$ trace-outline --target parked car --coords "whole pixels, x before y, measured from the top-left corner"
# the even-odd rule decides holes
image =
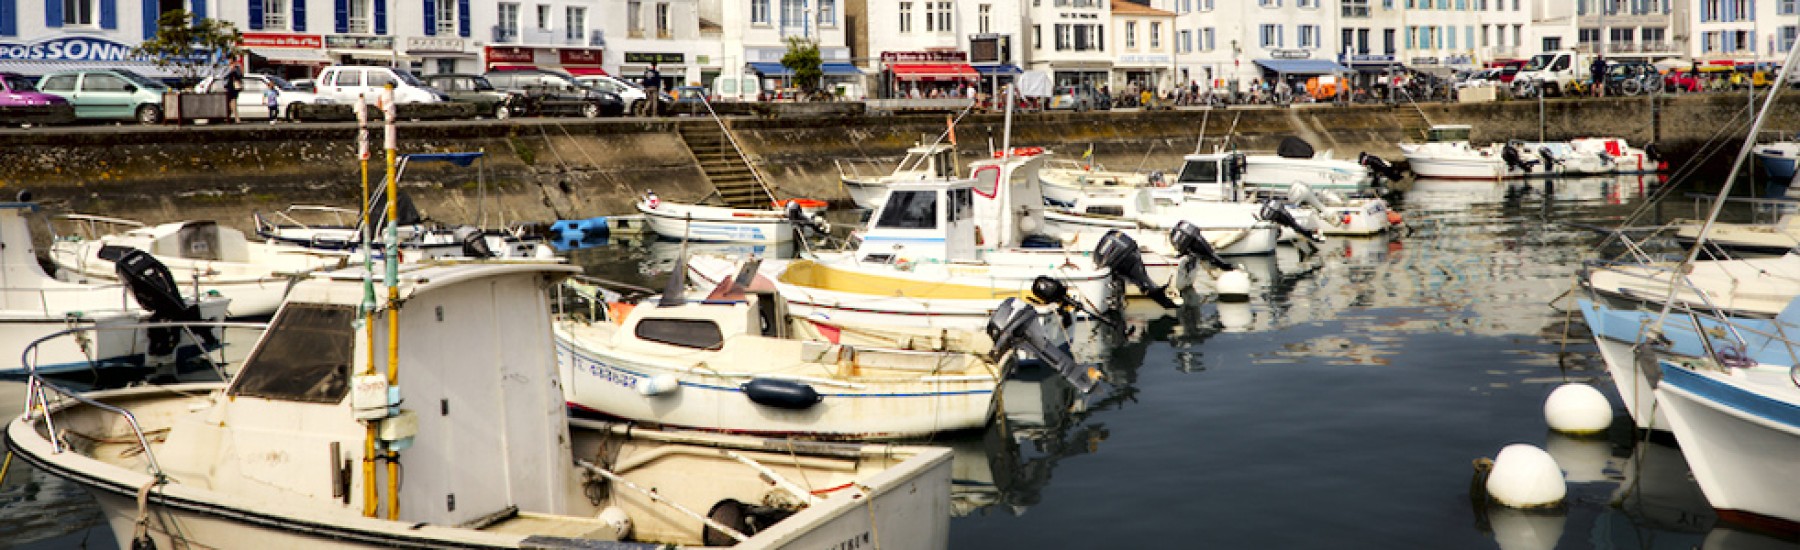
[[[395,102],[399,104],[448,102],[450,98],[441,91],[430,87],[409,72],[388,67],[370,66],[333,66],[325,68],[316,79],[316,93],[318,97],[340,103],[351,103],[360,100],[372,105],[377,102],[384,87],[390,83],[395,84]]]
[[[1490,68],[1473,72],[1456,83],[1455,87],[1459,89],[1463,88],[1467,88],[1491,86],[1499,86],[1504,82],[1501,80],[1503,70],[1498,68]]]
[[[238,95],[238,117],[247,120],[263,120],[269,117],[268,109],[264,97],[264,92],[271,87],[277,91],[277,118],[293,119],[294,113],[289,107],[295,104],[313,104],[321,101],[314,93],[301,90],[285,80],[271,75],[249,74],[243,76],[243,88]],[[194,87],[197,92],[224,92],[224,77],[209,76]]]
[[[427,76],[422,79],[426,84],[443,92],[456,102],[470,103],[476,105],[476,112],[497,119],[504,120],[516,113],[523,113],[525,100],[522,95],[504,92],[498,89],[482,75],[466,74],[440,74]]]
[[[310,78],[299,79],[291,80],[290,83],[297,89],[311,93],[316,93],[316,83],[314,79]]]
[[[18,73],[8,72],[0,72],[0,124],[28,124],[68,122],[74,119],[73,107],[62,97],[37,91],[33,80]]]
[[[1082,84],[1083,85],[1062,86],[1058,88],[1056,94],[1051,97],[1048,109],[1083,111],[1098,109],[1111,109],[1110,98],[1105,98],[1092,85]]]
[[[540,69],[489,70],[484,76],[498,89],[525,97],[529,112],[534,115],[576,115],[592,118],[600,116],[619,116],[625,112],[625,104],[618,94],[598,90],[580,84],[572,76],[565,73]]]
[[[743,75],[721,75],[713,80],[711,94],[716,101],[756,101],[761,99],[761,95],[764,91],[759,77],[749,74]]]
[[[1518,72],[1524,69],[1529,64],[1528,60],[1520,59],[1494,60],[1487,65],[1491,68],[1500,69],[1497,77],[1498,81],[1505,84],[1511,84]]]
[[[577,82],[600,91],[614,93],[624,102],[627,112],[639,113],[647,106],[644,102],[648,95],[639,85],[608,75],[592,75],[575,78]],[[673,102],[673,97],[665,91],[659,94],[662,102],[665,106]]]
[[[168,89],[164,84],[125,69],[81,69],[51,72],[38,80],[37,89],[45,93],[62,97],[73,105],[76,119],[93,120],[135,120],[143,124],[154,124],[161,121],[163,96]]]

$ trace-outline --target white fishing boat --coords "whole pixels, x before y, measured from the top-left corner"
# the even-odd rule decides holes
[[[1392,212],[1384,199],[1369,193],[1352,194],[1315,190],[1310,184],[1296,183],[1284,189],[1252,189],[1243,184],[1242,175],[1246,161],[1242,153],[1217,152],[1184,156],[1183,166],[1173,185],[1152,192],[1157,205],[1173,205],[1178,213],[1190,205],[1223,202],[1255,202],[1281,198],[1280,205],[1298,226],[1282,226],[1282,242],[1289,242],[1315,234],[1363,236],[1381,233],[1396,223],[1398,215]],[[1381,167],[1370,166],[1371,171],[1386,170],[1385,164]],[[1367,162],[1379,161],[1377,157],[1367,157]]]
[[[61,281],[46,274],[40,266],[25,215],[37,211],[37,205],[27,202],[0,203],[0,274],[6,282],[0,290],[0,350],[22,351],[34,341],[66,328],[97,328],[87,340],[63,340],[33,349],[34,359],[47,373],[115,366],[139,367],[164,363],[212,337],[171,328],[148,328],[145,323],[172,321],[222,321],[231,302],[229,298],[202,295],[184,298],[179,282],[152,257],[138,250],[121,250],[123,282],[100,284]],[[23,372],[19,367],[0,367],[0,375],[14,376]]]
[[[1800,141],[1775,141],[1756,145],[1752,150],[1762,172],[1768,180],[1766,188],[1756,191],[1762,196],[1773,198],[1786,196],[1796,172],[1795,166],[1800,160]]]
[[[1284,231],[1298,231],[1262,217],[1266,212],[1261,204],[1229,202],[1190,202],[1175,204],[1153,202],[1148,189],[1132,189],[1120,191],[1096,191],[1078,198],[1072,213],[1049,211],[1044,215],[1049,226],[1062,240],[1065,246],[1082,246],[1115,229],[1127,233],[1148,252],[1144,261],[1154,279],[1158,278],[1158,268],[1172,269],[1181,262],[1175,258],[1182,255],[1171,242],[1170,231],[1183,220],[1200,230],[1210,249],[1221,256],[1272,254],[1275,250]]]
[[[1661,375],[1655,390],[1657,407],[1664,412],[1697,484],[1723,520],[1752,524],[1783,523],[1790,530],[1800,522],[1800,503],[1791,497],[1800,489],[1800,464],[1788,459],[1800,451],[1800,391],[1789,364],[1728,366],[1712,361],[1680,363],[1659,360]]]
[[[548,262],[399,266],[394,289],[407,310],[395,335],[380,318],[402,314],[389,306],[373,313],[369,340],[363,341],[358,312],[364,294],[361,269],[322,274],[299,284],[231,382],[134,388],[79,394],[34,377],[28,413],[10,423],[6,442],[21,460],[92,492],[121,547],[239,546],[253,539],[258,546],[588,548],[612,541],[682,546],[821,547],[853,543],[901,548],[940,548],[948,538],[950,457],[943,449],[804,443],[615,426],[567,418],[553,354],[546,286],[578,269]],[[397,364],[371,365],[375,349],[391,345]]]
[[[1410,171],[1418,177],[1449,179],[1496,179],[1522,177],[1531,172],[1533,165],[1524,158],[1525,154],[1512,145],[1494,145],[1478,148],[1472,146],[1469,140],[1472,129],[1469,125],[1434,125],[1427,132],[1427,141],[1423,143],[1397,143],[1408,163]]]
[[[1609,162],[1612,170],[1602,173],[1625,174],[1652,174],[1667,169],[1666,162],[1662,160],[1653,144],[1645,148],[1632,147],[1624,138],[1614,137],[1574,138],[1568,142],[1571,149],[1579,155],[1604,156]]]
[[[1333,158],[1331,152],[1316,153],[1305,141],[1290,136],[1283,140],[1274,154],[1246,154],[1242,180],[1244,185],[1255,188],[1284,190],[1295,184],[1304,184],[1317,189],[1341,192],[1369,192],[1375,181],[1370,168],[1356,161]]]
[[[480,229],[474,225],[442,226],[425,224],[402,192],[396,234],[403,255],[409,260],[460,259],[514,259],[539,260],[554,257],[555,247],[522,231]],[[362,259],[361,212],[346,208],[316,205],[293,205],[281,211],[267,214],[253,213],[257,235],[269,243],[289,246],[316,254],[348,256],[348,263],[360,263]],[[378,238],[372,238],[370,247],[375,258],[380,259],[382,252]],[[382,227],[381,214],[377,211],[375,227]]]
[[[1045,200],[1049,205],[1061,208],[1074,208],[1077,201],[1083,196],[1099,192],[1125,190],[1158,186],[1162,185],[1162,174],[1109,170],[1088,160],[1051,159],[1038,171]]]
[[[755,274],[754,261],[699,300],[666,293],[661,298],[600,320],[564,316],[556,323],[557,357],[571,407],[650,424],[730,432],[832,439],[894,439],[984,427],[994,406],[995,387],[1004,376],[1008,349],[989,354],[925,349],[895,349],[812,340],[790,326],[791,318],[773,283]],[[998,338],[1009,346],[1036,337],[1032,350],[1056,352],[1043,357],[1090,389],[1094,385],[1087,372],[1050,341],[1062,330],[1060,318],[1050,315],[1047,328],[1039,323],[1027,323],[1015,328],[1028,334]],[[1003,330],[1004,318],[990,321],[990,330]],[[861,327],[862,332],[879,331],[882,327]]]
[[[48,250],[48,257],[58,269],[58,278],[76,283],[107,283],[119,281],[115,261],[128,249],[144,250],[167,268],[177,281],[202,293],[214,293],[231,299],[228,314],[233,317],[253,317],[273,315],[294,280],[313,270],[343,267],[349,260],[348,254],[247,240],[242,232],[209,220],[182,221],[149,226],[134,221],[71,213],[60,218],[76,223],[79,233],[59,236]]]
[[[783,210],[746,209],[678,203],[662,200],[651,190],[635,205],[652,231],[667,239],[712,242],[779,243],[794,241],[795,224],[789,213]]]
[[[838,161],[840,181],[858,208],[874,209],[880,206],[886,195],[886,186],[896,182],[912,182],[936,179],[952,179],[958,176],[954,144],[939,141],[928,144],[916,144],[907,150],[901,161],[889,173],[875,174],[865,174],[857,170],[858,166],[854,162]]]
[[[1660,304],[1671,298],[1683,307],[1703,311],[1718,311],[1735,316],[1767,318],[1777,315],[1800,293],[1800,256],[1791,251],[1783,256],[1693,261],[1681,268],[1684,272],[1671,283],[1677,267],[1676,263],[1610,262],[1588,262],[1578,274],[1580,284],[1598,297],[1625,307],[1635,303]]]
[[[1588,176],[1614,174],[1618,169],[1617,162],[1601,149],[1594,147],[1578,149],[1569,142],[1517,142],[1510,145],[1534,155],[1538,162],[1537,169],[1525,175],[1530,176]]]

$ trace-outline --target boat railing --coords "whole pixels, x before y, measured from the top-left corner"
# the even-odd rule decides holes
[[[155,459],[145,430],[131,411],[87,397],[79,392],[56,383],[37,370],[37,348],[44,343],[66,337],[84,338],[88,333],[109,330],[136,330],[154,328],[175,328],[194,341],[200,341],[195,329],[202,328],[267,330],[268,324],[219,321],[215,322],[152,323],[105,327],[93,326],[66,329],[35,339],[21,351],[21,360],[27,379],[24,407],[26,418],[42,413],[48,438],[55,452],[60,454],[71,447],[57,435],[55,413],[60,410],[61,400],[68,399],[121,417],[128,425],[146,460],[149,472],[160,479],[164,473]],[[220,380],[229,380],[225,369],[224,346],[219,346],[217,360],[206,353],[200,354]],[[58,402],[52,402],[53,394]]]
[[[658,291],[644,287],[585,275],[573,275],[563,280],[557,287],[553,302],[556,316],[563,319],[578,319],[584,322],[614,321],[609,303],[653,295]]]
[[[65,235],[61,232],[52,231],[56,238],[73,237],[90,240],[114,233],[147,227],[144,223],[133,220],[77,213],[55,215],[54,219],[67,222],[74,230],[72,235]]]
[[[1749,205],[1752,209],[1752,223],[1769,223],[1776,221],[1765,219],[1764,215],[1779,217],[1785,214],[1800,212],[1800,199],[1784,198],[1729,197],[1724,199],[1727,204],[1740,204]],[[1697,193],[1686,193],[1686,198],[1695,199],[1694,206],[1694,219],[1703,219],[1712,202],[1718,198],[1714,195]]]

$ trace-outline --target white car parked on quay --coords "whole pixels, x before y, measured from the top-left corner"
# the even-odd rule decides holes
[[[243,75],[243,88],[238,95],[238,118],[246,120],[263,120],[270,117],[264,96],[266,89],[273,88],[277,91],[277,118],[291,120],[294,115],[289,106],[296,104],[329,103],[312,92],[306,91],[279,77],[259,74]],[[196,85],[195,92],[223,92],[225,83],[223,76],[209,76]]]

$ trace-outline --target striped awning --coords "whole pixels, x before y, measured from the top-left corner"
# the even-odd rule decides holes
[[[26,60],[2,60],[0,64],[0,72],[13,72],[28,76],[35,77],[58,71],[88,69],[125,69],[149,78],[159,80],[176,80],[184,77],[179,67],[172,65],[165,68],[148,61],[48,61]],[[206,68],[196,77],[203,78],[214,74]],[[225,69],[221,67],[216,71],[221,74]]]
[[[249,52],[270,62],[308,64],[326,64],[331,63],[332,59],[326,56],[324,50],[313,48],[248,48]]]
[[[958,80],[976,80],[980,74],[969,64],[892,64],[887,67],[894,75],[897,80],[906,81],[935,81]]]

